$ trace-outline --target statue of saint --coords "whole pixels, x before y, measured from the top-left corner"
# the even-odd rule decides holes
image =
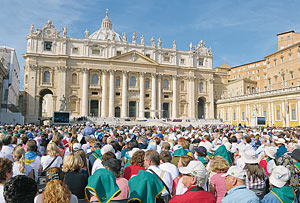
[[[65,26],[63,29],[63,36],[66,37],[67,33],[67,28]]]
[[[158,38],[158,47],[161,47],[162,42],[160,38]]]
[[[144,36],[142,34],[141,39],[141,44],[144,45]]]
[[[127,36],[125,32],[123,34],[123,41],[126,42],[127,42]]]
[[[84,35],[85,33],[85,38],[87,39],[89,35],[89,33],[88,29],[86,29]]]
[[[173,49],[177,50],[176,49],[176,41],[174,39],[173,44]]]
[[[193,50],[193,46],[192,42],[190,42],[189,49],[191,52]]]
[[[136,44],[136,32],[133,33],[132,42],[134,44]]]
[[[153,47],[155,47],[155,41],[153,36],[151,39],[152,48]]]
[[[67,101],[64,95],[63,95],[61,99],[60,98],[61,103],[60,107],[60,111],[66,111],[67,109]]]
[[[30,29],[30,34],[33,34],[34,32],[34,26],[35,25],[31,24]]]

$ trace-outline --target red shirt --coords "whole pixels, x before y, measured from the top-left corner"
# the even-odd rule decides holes
[[[123,172],[123,178],[124,178],[128,180],[130,179],[132,175],[137,175],[140,169],[141,170],[146,170],[146,169],[138,165],[131,165],[127,167],[126,167]]]
[[[214,195],[212,193],[205,191],[201,188],[196,186],[191,186],[183,195],[179,195],[173,196],[169,203],[200,203],[198,202],[205,203],[216,203],[216,199]]]

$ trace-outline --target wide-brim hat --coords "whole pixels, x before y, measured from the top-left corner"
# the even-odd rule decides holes
[[[265,149],[264,150],[267,156],[273,159],[275,159],[275,154],[276,156],[277,151],[276,147],[270,146],[269,147],[265,147]]]
[[[242,153],[241,154],[241,158],[245,164],[255,164],[259,163],[259,158],[256,153],[254,149],[249,149],[247,150]]]
[[[270,180],[269,178],[271,184],[279,188],[283,187],[289,180],[291,175],[289,170],[286,167],[282,166],[276,166],[272,171],[270,178]]]
[[[283,138],[278,138],[278,140],[274,141],[276,144],[285,144],[285,139]]]
[[[299,162],[300,162],[300,149],[295,149],[290,155],[291,157],[295,159]]]

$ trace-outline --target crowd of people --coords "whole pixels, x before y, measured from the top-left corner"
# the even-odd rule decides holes
[[[260,203],[291,203],[298,202],[300,191],[300,129],[271,127],[250,128],[239,126],[235,126],[173,127],[112,126],[106,125],[96,126],[88,122],[83,125],[56,126],[16,125],[0,125],[0,202],[13,203],[63,203],[92,202],[96,203],[117,202],[133,202],[150,203],[154,202],[187,203],[199,202],[208,203]]]

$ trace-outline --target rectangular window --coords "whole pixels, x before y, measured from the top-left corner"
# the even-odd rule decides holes
[[[98,49],[92,49],[92,54],[95,55],[100,55],[100,50]]]
[[[226,122],[228,119],[228,113],[226,111],[225,118]]]
[[[199,65],[199,66],[203,66],[204,64],[204,59],[203,58],[199,58],[199,63],[198,61]]]
[[[181,60],[181,64],[185,64],[185,59],[182,58]]]
[[[263,111],[264,118],[265,117],[267,117],[267,111]]]
[[[245,121],[245,112],[242,112],[242,120]]]
[[[79,48],[77,47],[73,47],[72,50],[73,55],[74,54],[78,54],[79,50]]]
[[[170,61],[170,57],[168,56],[164,56],[163,58],[164,62],[169,62]]]
[[[116,96],[120,96],[120,92],[116,92]]]
[[[52,49],[52,42],[48,41],[45,41],[44,44],[44,50],[47,51],[51,51]]]
[[[281,112],[278,108],[276,111],[276,119],[277,121],[281,120],[281,115],[280,117]]]
[[[267,79],[267,75],[265,73],[264,75],[264,79]]]
[[[98,95],[98,92],[92,92],[92,95]]]
[[[291,112],[291,120],[296,121],[297,120],[296,113],[296,109],[292,109]]]
[[[118,51],[116,52],[117,56],[121,55],[122,52],[120,51]]]
[[[257,79],[258,80],[260,80],[260,76],[258,74]]]
[[[235,122],[236,118],[236,113],[234,111],[233,115],[233,119]]]
[[[146,96],[147,98],[151,96],[149,94],[145,94],[145,98]]]
[[[146,54],[146,57],[150,58],[150,54]]]
[[[164,95],[164,98],[169,98],[169,95]]]
[[[294,78],[293,73],[292,71],[290,74],[291,75],[291,79],[293,79]]]

